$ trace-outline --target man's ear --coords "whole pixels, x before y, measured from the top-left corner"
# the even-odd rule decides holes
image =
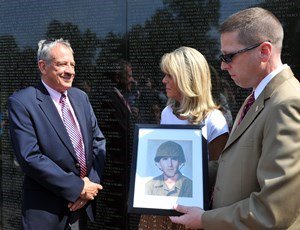
[[[38,66],[40,71],[42,74],[43,76],[46,72],[46,62],[43,60],[39,60],[38,62]]]
[[[270,58],[271,57],[272,49],[273,48],[271,43],[269,42],[265,42],[261,45],[260,52],[261,58],[263,62],[267,62]]]

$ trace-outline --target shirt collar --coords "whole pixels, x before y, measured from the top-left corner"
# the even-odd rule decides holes
[[[270,81],[280,72],[284,69],[288,67],[288,66],[289,65],[285,64],[283,65],[282,65],[276,69],[274,70],[263,79],[256,88],[254,92],[254,96],[256,100],[258,97]]]
[[[178,177],[173,188],[174,189],[176,188],[180,190],[182,186],[183,181],[182,180],[181,178],[184,176],[179,172],[178,173]],[[167,187],[164,182],[164,174],[162,174],[158,177],[160,177],[160,181],[159,179],[156,184],[153,186],[158,187],[164,187],[168,188]]]
[[[49,86],[42,80],[42,82],[45,87],[49,93],[51,98],[56,102],[59,103],[61,97],[61,93],[55,90]],[[66,96],[67,98],[67,91],[64,92],[64,93]]]

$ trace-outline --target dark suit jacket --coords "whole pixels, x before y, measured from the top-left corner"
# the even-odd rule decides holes
[[[70,139],[59,114],[48,92],[41,82],[37,86],[27,88],[16,93],[9,98],[9,114],[11,139],[16,156],[21,167],[25,174],[23,190],[23,203],[22,207],[23,223],[25,229],[63,229],[69,212],[67,206],[69,202],[75,202],[80,195],[83,188],[84,183],[79,174],[79,164]],[[93,182],[100,183],[101,173],[104,165],[105,151],[105,139],[97,124],[97,121],[87,95],[82,91],[75,88],[68,89],[68,96],[73,108],[81,128],[85,149],[88,177]],[[92,201],[85,208],[90,219],[94,220],[92,208]]]
[[[238,114],[233,128],[219,161],[219,165],[214,192],[213,209],[204,213],[203,218],[204,229],[300,229],[300,198],[299,194],[300,188],[300,84],[293,74],[290,68],[286,68],[275,76],[267,85],[251,107],[240,125],[236,124],[239,119],[241,110]]]

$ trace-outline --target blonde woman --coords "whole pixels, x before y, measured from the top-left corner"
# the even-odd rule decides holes
[[[161,124],[203,124],[203,137],[207,140],[208,144],[209,160],[217,160],[224,147],[228,137],[228,127],[225,118],[220,110],[218,110],[218,106],[214,103],[211,92],[211,77],[208,63],[202,54],[195,49],[188,47],[180,47],[174,51],[163,55],[160,66],[162,71],[165,75],[162,81],[166,88],[166,92],[168,97],[168,102],[161,115]],[[142,215],[139,225],[139,229],[184,229],[184,225],[173,224],[167,216],[156,216]]]

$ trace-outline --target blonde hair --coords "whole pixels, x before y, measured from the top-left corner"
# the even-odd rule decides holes
[[[180,91],[182,98],[181,102],[178,102],[171,98],[169,98],[168,103],[171,107],[175,115],[186,117],[191,124],[198,124],[205,119],[209,112],[217,108],[217,107],[213,100],[211,92],[211,78],[209,66],[204,56],[200,52],[193,48],[187,47],[181,47],[172,52],[164,54],[161,60],[160,67],[163,72],[170,75],[174,80],[175,83]]]

